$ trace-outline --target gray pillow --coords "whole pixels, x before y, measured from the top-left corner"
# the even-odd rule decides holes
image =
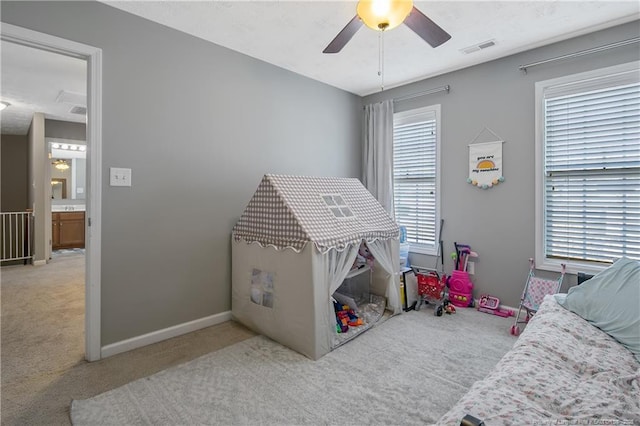
[[[614,262],[611,266],[595,275],[594,277],[580,285],[570,288],[567,295],[556,295],[556,301],[565,308],[575,313],[610,335],[633,353],[640,363],[640,262],[623,257]]]

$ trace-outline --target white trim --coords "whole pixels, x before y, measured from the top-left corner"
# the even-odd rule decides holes
[[[544,213],[546,209],[544,203],[544,176],[542,166],[544,162],[544,102],[545,90],[550,87],[563,85],[577,87],[581,85],[590,84],[589,81],[607,76],[618,76],[637,70],[640,66],[640,60],[627,63],[593,70],[536,82],[535,87],[535,259],[536,269],[557,272],[562,270],[561,263],[566,263],[566,274],[576,274],[580,272],[595,274],[605,269],[608,265],[602,265],[591,262],[569,261],[554,259],[550,259],[545,256],[544,227]]]
[[[87,91],[88,95],[87,112],[88,120],[87,131],[87,228],[85,292],[85,358],[89,361],[99,360],[101,356],[101,337],[100,332],[101,304],[100,300],[101,288],[101,223],[102,151],[102,50],[98,48],[38,32],[2,22],[0,33],[2,40],[82,59],[87,61]],[[92,226],[88,226],[89,220]]]
[[[231,311],[226,311],[221,313],[166,328],[107,345],[102,347],[101,353],[104,358],[155,343],[185,334],[201,329],[222,323],[231,320]]]
[[[34,266],[42,266],[47,264],[47,260],[34,260],[33,263]]]

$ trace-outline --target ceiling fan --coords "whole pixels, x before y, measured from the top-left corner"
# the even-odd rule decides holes
[[[58,159],[51,163],[53,164],[56,169],[61,170],[66,170],[70,167],[66,161],[62,159]]]
[[[411,0],[359,0],[357,7],[357,14],[338,34],[323,51],[323,53],[338,53],[351,39],[363,24],[372,29],[379,31],[386,31],[394,28],[403,23],[434,48],[449,40],[451,36],[439,26],[416,8]]]

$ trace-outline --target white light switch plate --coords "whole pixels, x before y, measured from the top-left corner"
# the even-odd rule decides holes
[[[110,186],[126,186],[131,187],[131,174],[132,170],[129,168],[120,168],[110,167]]]

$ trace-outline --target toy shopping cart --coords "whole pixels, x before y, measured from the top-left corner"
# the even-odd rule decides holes
[[[520,302],[518,313],[515,318],[515,321],[510,331],[512,335],[517,336],[520,334],[520,329],[518,324],[527,323],[536,312],[546,295],[558,293],[561,287],[566,268],[565,264],[561,264],[561,275],[557,280],[543,279],[535,276],[534,272],[535,266],[533,258],[529,258],[530,269]],[[526,312],[526,316],[524,320],[520,320],[520,315],[523,308]]]
[[[417,279],[418,291],[418,303],[415,310],[418,311],[423,303],[430,304],[434,304],[434,315],[438,316],[442,316],[443,312],[450,312],[446,310],[454,307],[449,308],[449,303],[445,297],[446,283],[446,275],[440,276],[436,270],[411,265],[411,267]]]

